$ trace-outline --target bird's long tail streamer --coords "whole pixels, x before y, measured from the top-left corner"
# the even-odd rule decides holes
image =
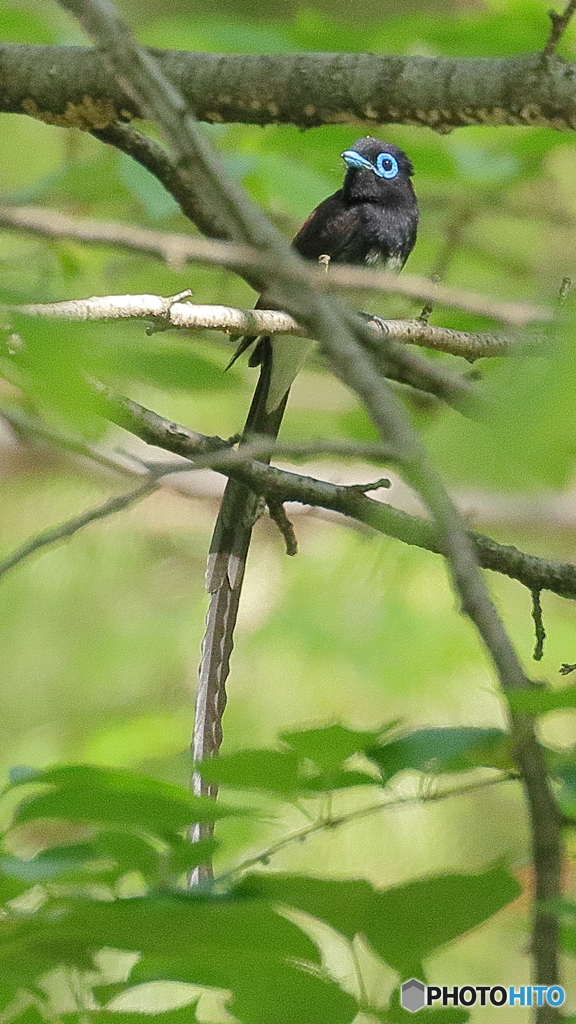
[[[245,567],[253,526],[258,516],[261,499],[241,482],[228,479],[211,542],[205,585],[210,595],[199,673],[192,750],[195,763],[217,754],[222,740],[221,720],[226,704],[226,685]],[[242,443],[247,443],[253,436],[276,438],[281,424],[288,396],[288,391],[279,406],[271,412],[266,410],[272,370],[272,347],[268,338],[260,340],[260,375],[243,432]],[[196,770],[193,776],[193,792],[216,799],[218,786],[207,784]],[[192,842],[211,836],[212,826],[196,824],[191,831]],[[212,876],[211,865],[205,864],[191,875],[192,885]]]

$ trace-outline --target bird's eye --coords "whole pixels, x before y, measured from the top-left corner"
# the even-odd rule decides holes
[[[397,176],[399,172],[399,166],[395,157],[388,153],[384,152],[378,155],[375,164],[375,169],[378,176],[383,177],[387,179],[391,179]]]

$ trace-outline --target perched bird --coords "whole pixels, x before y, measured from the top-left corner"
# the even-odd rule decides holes
[[[293,247],[304,259],[315,260],[327,255],[332,262],[374,266],[400,271],[415,244],[418,221],[418,205],[411,183],[412,165],[406,153],[394,146],[367,135],[341,154],[347,168],[342,188],[324,200],[311,214],[293,240]],[[211,716],[218,704],[222,711],[225,700],[224,688],[233,642],[233,632],[247,553],[253,524],[258,514],[259,499],[241,483],[229,479],[212,540],[207,573],[207,588],[211,595],[200,675],[194,746],[196,754],[218,748],[220,736],[208,737]],[[279,429],[291,385],[311,345],[309,340],[278,336],[242,339],[235,357],[256,340],[256,347],[249,361],[251,365],[260,365],[260,375],[244,430],[244,441],[255,435],[276,438]],[[261,298],[260,306],[266,308],[265,298]]]
[[[395,272],[401,270],[415,244],[418,224],[418,209],[416,197],[410,180],[413,170],[411,162],[405,153],[394,145],[366,136],[356,142],[352,148],[341,154],[347,168],[343,187],[316,207],[293,239],[292,246],[304,258],[317,261],[321,256],[327,256],[331,262],[376,266]],[[260,338],[249,364],[253,366],[272,360],[265,411],[272,414],[284,399],[311,346],[310,341],[296,338]],[[276,436],[280,424],[267,424],[264,416],[257,416],[253,406],[246,426],[252,434]],[[243,338],[229,365],[257,339]],[[267,308],[266,299],[261,297],[256,308]]]
[[[397,270],[402,268],[415,243],[418,223],[418,208],[415,194],[410,180],[413,170],[411,162],[405,153],[394,145],[366,136],[355,143],[352,148],[341,154],[347,168],[342,188],[322,202],[311,214],[293,240],[293,247],[306,259],[316,259],[326,253],[333,261],[354,264],[377,264]]]

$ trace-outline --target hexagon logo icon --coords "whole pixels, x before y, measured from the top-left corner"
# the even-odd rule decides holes
[[[426,1004],[426,986],[419,980],[413,978],[401,984],[400,1003],[403,1008],[413,1013],[423,1008]]]

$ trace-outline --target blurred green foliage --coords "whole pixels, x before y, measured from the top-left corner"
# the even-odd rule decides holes
[[[95,1008],[115,1010],[102,1002],[103,997],[138,996],[138,983],[178,983],[186,990],[189,1004],[198,1001],[198,985],[230,991],[231,1009],[248,1024],[272,1020],[289,1023],[296,1017],[305,1024],[347,1024],[356,1008],[377,1013],[380,1020],[394,1020],[398,1011],[398,991],[392,992],[390,1005],[363,992],[358,965],[356,984],[331,970],[325,958],[317,959],[326,944],[310,927],[311,918],[336,931],[351,953],[355,936],[361,933],[382,962],[403,978],[415,973],[426,978],[425,963],[437,949],[487,920],[521,894],[517,880],[500,867],[475,874],[451,874],[419,880],[380,892],[365,881],[342,881],[278,874],[245,876],[238,885],[220,879],[216,889],[185,890],[185,873],[214,852],[214,840],[187,843],[182,831],[195,820],[211,823],[230,814],[246,814],[171,784],[156,781],[125,770],[67,765],[40,772],[18,770],[4,795],[4,813],[13,805],[0,859],[0,901],[4,906],[0,930],[0,1009],[7,1019],[20,1019],[32,1005],[45,1015],[65,1009],[50,997],[47,979],[61,979],[60,1001],[75,974],[78,1022],[88,1019]],[[356,785],[378,790],[388,782],[395,770],[363,775],[340,770],[351,755],[362,756],[374,766],[387,763],[387,736],[360,732],[335,726],[290,734],[293,754],[325,770],[315,773],[313,788],[303,785],[303,772],[294,773],[292,786],[286,791],[286,770],[269,750],[247,752],[254,762],[269,754],[261,786],[287,798],[294,785],[309,797]],[[106,977],[94,970],[96,953],[104,947],[137,954],[126,973],[106,992]],[[230,757],[219,764],[213,777],[234,787],[254,786],[253,764]],[[474,755],[482,729],[461,734],[459,746],[470,754],[469,769],[483,764]],[[400,771],[416,767],[422,755],[415,737]],[[424,743],[429,755],[445,748],[439,732],[434,743],[428,734]],[[467,1021],[466,1011],[438,1015],[447,1022]],[[150,1014],[154,1008],[142,1003],[142,1011]]]
[[[427,792],[422,770],[463,771],[470,760],[487,772],[507,764],[501,740],[505,719],[485,653],[458,609],[439,558],[313,515],[294,517],[302,553],[288,561],[274,528],[263,521],[256,530],[237,637],[227,714],[223,784],[253,783],[241,796],[258,814],[233,816],[218,825],[217,867],[225,870],[307,820],[286,795],[300,797],[303,774],[310,789],[343,785],[331,798],[341,814],[362,806],[372,789],[364,776],[384,768],[382,749],[371,765],[336,759],[352,733],[374,738],[393,719],[417,737],[391,742],[385,756],[399,795]],[[208,479],[206,496],[167,490],[26,563],[0,582],[1,766],[83,762],[139,769],[168,783],[187,785],[192,693],[205,612],[204,561],[217,504]],[[563,276],[576,276],[575,141],[550,129],[467,128],[443,138],[413,127],[391,126],[381,132],[411,154],[422,215],[420,237],[407,269],[427,275],[455,239],[446,281],[502,297],[554,302]],[[481,423],[405,398],[436,465],[459,494],[471,522],[500,539],[543,555],[572,560],[575,528],[572,497],[575,416],[574,301],[568,300],[539,357],[486,361],[480,367],[491,416]],[[159,412],[207,434],[232,435],[242,424],[255,374],[242,364],[223,374],[232,346],[219,335],[146,334],[142,324],[50,326],[22,318],[16,323],[26,347],[0,353],[0,402],[39,412],[51,426],[108,445],[142,452],[142,447],[98,419],[81,386],[85,369]],[[208,3],[194,19],[184,4],[138,4],[137,33],[148,44],[185,49],[280,53],[300,49],[494,56],[540,50],[549,28],[545,0],[493,0],[473,8],[395,6],[390,16],[347,19],[338,7],[298,8],[289,16],[267,4],[268,18],[249,20],[248,5],[216,15]],[[399,888],[421,874],[478,872],[483,880],[497,857],[521,871],[528,855],[521,793],[511,784],[436,803],[409,803],[295,844],[273,858],[274,868]],[[81,134],[61,131],[24,117],[4,116],[5,143],[0,149],[0,200],[169,230],[194,231],[158,185],[125,157]],[[139,253],[31,237],[0,232],[1,300],[39,302],[114,293],[175,293],[190,286],[196,302],[251,305],[253,292],[230,272],[197,266],[175,269]],[[342,182],[341,152],[363,131],[357,127],[329,126],[304,133],[288,126],[204,126],[227,167],[290,237],[311,209]],[[2,555],[32,535],[100,502],[126,485],[121,479],[43,444],[23,444],[7,427],[0,437]],[[429,971],[456,984],[527,981],[525,907],[517,905],[447,948],[426,949]],[[284,430],[285,438],[369,439],[372,427],[352,396],[313,358],[294,388]],[[97,839],[80,833],[72,849],[49,844],[35,866],[39,886],[56,878],[77,884],[90,857],[115,859],[129,895],[153,860],[140,835],[122,839],[103,829]],[[1,36],[8,41],[70,43],[83,39],[58,6],[0,1]],[[281,897],[263,884],[242,917],[242,899],[232,899],[224,925],[240,942],[249,928],[275,927],[280,949],[309,961],[318,955],[270,909]],[[576,661],[572,604],[544,594],[546,646],[538,674],[554,680],[562,663]],[[533,642],[529,595],[518,584],[490,575],[492,592],[528,669]],[[573,743],[573,688],[566,694],[520,696],[542,717],[542,737],[558,755]],[[326,997],[333,1021],[350,1012],[350,998],[335,985],[302,980],[274,962],[269,985],[293,984],[303,1001]],[[340,949],[333,933],[322,952],[349,976],[356,958],[376,988],[395,984],[365,943]],[[419,309],[405,300],[370,294],[350,295],[352,305],[388,316],[412,316]],[[432,322],[469,330],[495,327],[480,317],[437,307]],[[98,977],[104,1007],[127,985],[115,959]],[[71,961],[67,980],[51,981],[72,1021],[78,1012],[65,1001],[78,971],[95,971],[93,961]],[[297,729],[334,722],[329,741],[312,757]],[[323,464],[318,470],[333,479],[368,480],[374,468]],[[5,863],[4,900],[29,890],[32,882]],[[219,1019],[225,1019],[222,991],[243,980],[224,976],[201,979],[213,988]],[[106,908],[74,912],[78,929],[102,929]],[[135,1013],[150,1001],[144,967],[137,994],[120,1005]],[[560,776],[567,813],[573,813],[573,773],[567,761]],[[194,929],[207,908],[187,905],[177,926]],[[330,927],[346,934],[341,918],[331,916],[315,890],[316,912]],[[176,831],[171,837],[173,866],[185,871],[184,845]],[[576,33],[570,27],[560,51],[574,60]],[[490,1007],[473,1013],[480,1023],[501,1018]],[[483,729],[477,749],[462,727]],[[251,1017],[248,973],[243,1020]],[[183,1015],[178,1007],[163,1014],[167,1024]],[[187,1002],[209,998],[186,987]],[[251,967],[258,972],[265,956],[259,950]],[[89,1013],[107,1024],[113,1012]],[[342,896],[328,886],[333,909]],[[463,372],[467,364],[439,356]],[[294,902],[302,916],[315,908]]]

